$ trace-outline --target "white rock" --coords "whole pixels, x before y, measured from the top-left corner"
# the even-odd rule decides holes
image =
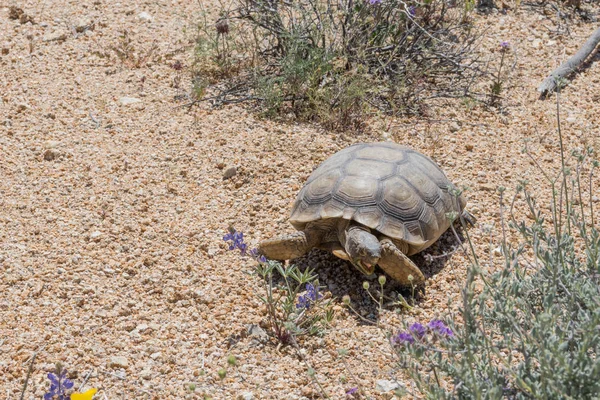
[[[45,146],[46,149],[50,149],[58,147],[60,143],[61,142],[53,140],[50,140],[46,141],[44,146]]]
[[[150,380],[152,377],[152,372],[151,370],[143,369],[140,373],[140,377],[145,380]]]
[[[128,360],[126,357],[120,356],[112,356],[110,360],[109,366],[115,368],[127,368],[128,366]]]
[[[398,382],[386,380],[380,380],[376,381],[376,390],[382,393],[390,392],[391,391],[399,388],[401,386]]]
[[[138,14],[138,18],[143,21],[152,21],[153,19],[153,17],[149,14],[146,12],[142,12]]]
[[[131,104],[140,103],[142,100],[132,97],[121,97],[119,100],[120,104],[124,106],[130,105]]]
[[[254,398],[253,393],[251,392],[244,392],[239,395],[238,395],[237,399],[240,400],[253,400]]]

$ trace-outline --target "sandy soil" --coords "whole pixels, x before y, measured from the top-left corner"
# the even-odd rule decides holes
[[[101,389],[96,398],[174,399],[211,397],[216,398],[295,399],[320,397],[294,350],[248,334],[247,327],[265,320],[265,310],[256,296],[261,293],[261,282],[251,274],[253,262],[228,251],[221,238],[230,224],[246,234],[250,243],[293,229],[286,223],[291,202],[314,166],[338,150],[356,142],[391,139],[432,155],[457,185],[469,187],[467,197],[479,224],[471,232],[478,252],[492,269],[499,265],[500,257],[492,251],[499,243],[498,185],[505,186],[510,197],[520,179],[528,179],[542,204],[548,200],[540,174],[521,150],[526,144],[545,170],[559,170],[554,100],[539,100],[535,88],[548,72],[573,53],[598,23],[569,20],[570,34],[552,35],[557,28],[556,16],[525,8],[502,15],[477,16],[477,25],[489,27],[482,45],[496,63],[500,41],[511,42],[511,69],[503,112],[461,104],[442,109],[430,120],[415,119],[395,120],[372,118],[368,133],[340,135],[311,125],[285,124],[262,120],[243,107],[226,107],[218,110],[181,108],[174,97],[189,91],[191,28],[200,8],[195,2],[162,0],[139,2],[69,0],[9,2],[0,9],[0,397],[18,399],[33,353],[37,354],[25,399],[39,399],[48,387],[46,374],[58,360],[66,365],[77,385],[88,377],[86,386]],[[345,311],[339,299],[346,293],[368,317],[378,317],[362,287],[363,278],[349,265],[317,251],[301,261],[317,268],[325,293],[336,297],[337,320],[325,338],[302,339],[300,346],[330,397],[341,400],[356,378],[368,398],[391,398],[376,388],[378,379],[406,382],[381,331]],[[596,57],[562,94],[561,113],[567,151],[589,145],[599,151],[600,58]],[[465,276],[466,258],[458,252],[441,268],[429,266],[423,258],[415,258],[429,276],[426,293],[412,312],[396,313],[391,307],[378,315],[386,329],[395,330],[405,321],[427,321],[436,316],[447,317],[458,311],[460,286]],[[216,374],[231,353],[239,360],[222,382]],[[34,23],[9,19],[9,6],[20,6]],[[125,48],[129,39],[130,57],[120,61],[112,47]],[[348,370],[338,358],[337,349],[348,349]],[[223,179],[225,169],[236,167],[233,178]],[[178,60],[186,67],[181,72],[171,66]],[[597,17],[600,8],[585,5]],[[194,394],[188,388],[189,382],[197,384]],[[430,252],[441,252],[444,246],[435,246]]]

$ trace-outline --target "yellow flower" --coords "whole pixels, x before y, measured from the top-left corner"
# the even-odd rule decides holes
[[[70,397],[71,400],[92,400],[92,399],[95,393],[96,395],[97,389],[93,388],[92,388],[83,393],[78,393],[76,392],[71,394]]]

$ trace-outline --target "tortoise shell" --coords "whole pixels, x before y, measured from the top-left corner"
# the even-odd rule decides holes
[[[454,186],[439,167],[428,157],[412,149],[390,142],[353,145],[338,152],[322,163],[310,176],[298,195],[291,213],[290,222],[297,230],[304,230],[307,224],[318,225],[318,221],[340,218],[356,221],[393,239],[404,241],[410,248],[409,255],[414,254],[429,246],[444,232],[449,228],[451,222],[446,213],[454,211],[460,214],[465,205],[465,200],[454,192]]]

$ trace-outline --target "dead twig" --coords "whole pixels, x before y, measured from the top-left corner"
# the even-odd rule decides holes
[[[552,92],[557,88],[559,80],[563,79],[579,68],[580,66],[588,57],[600,42],[600,27],[594,31],[590,37],[578,51],[573,56],[563,63],[548,76],[537,89],[541,94],[544,98],[548,93]]]
[[[78,390],[81,392],[83,388],[87,382],[93,371],[94,370],[90,370],[85,376]]]

